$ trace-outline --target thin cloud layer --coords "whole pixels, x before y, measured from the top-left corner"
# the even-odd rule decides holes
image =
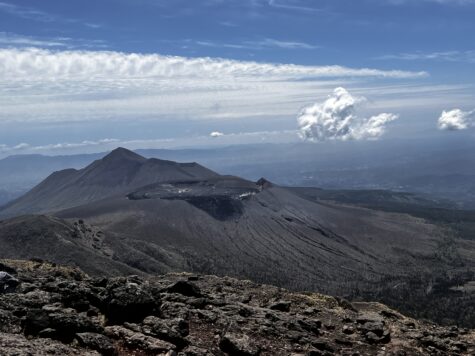
[[[35,146],[27,143],[21,143],[13,146],[3,145],[5,144],[0,145],[0,154],[6,154],[29,153],[47,151],[61,150],[66,149],[71,149],[96,146],[112,145],[117,144],[120,142],[118,139],[110,139],[108,138],[95,141],[90,140],[86,140],[81,142],[69,143],[60,143],[44,145]]]
[[[427,53],[423,52],[405,53],[394,54],[381,56],[376,58],[382,60],[394,60],[417,61],[430,61],[453,62],[467,62],[471,63],[475,62],[475,50],[470,50],[466,51],[455,51],[433,52]]]
[[[206,40],[206,41],[201,40],[195,41],[187,40],[183,41],[188,44],[196,45],[204,47],[225,48],[239,49],[260,50],[278,48],[278,49],[297,50],[309,50],[321,48],[320,47],[309,43],[296,41],[288,41],[280,40],[269,38],[265,38],[257,41],[244,41],[233,43],[226,43]]]
[[[224,133],[218,131],[214,131],[212,132],[211,132],[209,136],[213,138],[217,138],[225,135],[224,134]]]
[[[29,48],[31,49],[0,49],[0,77],[7,79],[30,78],[41,78],[45,80],[70,79],[119,78],[156,78],[205,77],[210,78],[231,77],[265,77],[287,79],[291,78],[322,77],[373,77],[396,78],[414,78],[426,76],[426,72],[388,71],[367,68],[357,69],[338,66],[307,66],[288,64],[278,64],[231,60],[216,58],[192,58],[172,56],[165,56],[158,54],[141,54],[133,53],[129,54],[109,51],[55,51]]]
[[[407,4],[412,4],[431,3],[435,3],[447,5],[465,5],[474,4],[475,0],[388,0],[388,3],[396,5]]]
[[[80,48],[91,49],[104,49],[108,47],[107,42],[100,40],[96,40],[76,38],[75,39],[68,37],[43,37],[19,35],[14,33],[0,32],[0,47],[17,48],[15,49],[24,48],[29,48],[36,47],[62,49],[76,49]]]
[[[443,111],[441,115],[438,120],[438,128],[441,130],[455,131],[468,129],[469,127],[474,126],[475,120],[474,115],[475,111],[471,111],[467,112],[459,109],[455,109],[448,111]]]
[[[254,62],[203,57],[195,58],[165,56],[157,54],[144,54],[107,51],[51,50],[32,48],[3,48],[0,52],[0,122],[82,122],[98,120],[164,120],[168,118],[192,120],[213,119],[236,120],[240,118],[288,116],[312,97],[347,82],[373,78],[381,81],[404,78],[412,80],[425,76],[426,72],[384,71],[373,69],[363,69],[334,66],[311,66]]]
[[[352,96],[346,89],[339,87],[323,102],[314,104],[303,109],[298,118],[298,123],[300,130],[300,135],[302,139],[313,141],[338,140],[355,140],[378,139],[384,134],[386,128],[386,124],[398,118],[398,116],[390,113],[384,113],[368,118],[362,118],[357,115],[357,109],[366,98]]]
[[[26,143],[21,143],[14,145],[10,145],[0,144],[0,158],[11,155],[18,154],[58,154],[58,152],[77,153],[105,151],[111,150],[119,146],[131,149],[152,148],[167,148],[171,149],[182,148],[189,148],[190,139],[187,135],[182,137],[168,138],[140,139],[125,139],[107,138],[96,140],[88,140],[77,142],[65,142],[41,145],[37,145]],[[279,131],[270,131],[238,132],[226,134],[227,143],[231,145],[238,144],[252,144],[264,142],[282,142],[282,138],[287,142],[297,142],[295,130],[283,130]],[[194,136],[193,147],[207,147],[218,146],[222,144],[220,140],[216,140],[208,135]]]
[[[81,24],[82,26],[91,28],[96,29],[102,26],[99,24],[86,22],[80,19],[73,18],[69,18],[62,16],[55,15],[51,13],[45,12],[32,7],[22,6],[7,2],[2,1],[0,4],[0,11],[8,14],[14,16],[25,19],[30,20],[47,23],[74,24]]]

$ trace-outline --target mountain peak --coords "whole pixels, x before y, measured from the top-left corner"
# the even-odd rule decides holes
[[[273,184],[269,181],[266,179],[262,177],[255,183],[263,189],[269,188],[273,186]]]
[[[25,195],[12,202],[6,207],[0,209],[0,216],[13,216],[33,212],[38,213],[58,211],[114,196],[121,195],[126,195],[135,191],[139,188],[157,183],[174,181],[205,180],[219,175],[211,170],[196,164],[180,163],[155,159],[147,159],[141,155],[122,147],[115,149],[101,159],[95,161],[86,167],[79,170],[70,169],[57,172],[51,175]]]
[[[139,162],[143,162],[147,160],[144,157],[139,155],[132,151],[122,147],[119,147],[113,150],[102,159],[104,161],[111,161],[126,160],[130,161],[131,160]]]

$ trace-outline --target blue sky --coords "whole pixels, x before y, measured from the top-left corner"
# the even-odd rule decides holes
[[[473,40],[475,11],[475,0],[177,0],[41,0],[0,0],[0,149],[3,155],[24,152],[68,152],[76,150],[98,150],[120,144],[136,147],[171,147],[220,145],[250,142],[291,142],[299,140],[301,110],[314,107],[307,123],[314,129],[308,132],[328,133],[327,139],[418,137],[422,135],[441,135],[436,123],[443,110],[461,109],[444,117],[448,120],[465,120],[466,125],[448,125],[450,131],[460,127],[473,131],[475,45]],[[326,130],[330,124],[340,124],[349,118],[352,124],[339,129],[360,132],[365,128],[378,135],[339,135],[339,131]],[[351,104],[351,117],[338,115],[336,104]],[[331,101],[334,89],[343,86],[350,96]],[[393,115],[391,120],[377,121],[383,113]],[[210,138],[211,131],[221,133]]]

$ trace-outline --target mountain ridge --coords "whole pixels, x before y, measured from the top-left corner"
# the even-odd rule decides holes
[[[196,163],[179,163],[152,158],[147,159],[125,148],[117,148],[102,158],[93,162],[84,168],[80,169],[67,169],[55,172],[48,177],[23,196],[5,205],[0,211],[0,216],[7,217],[31,213],[47,213],[99,200],[113,195],[124,194],[143,185],[170,180],[170,181],[217,176],[216,173]]]

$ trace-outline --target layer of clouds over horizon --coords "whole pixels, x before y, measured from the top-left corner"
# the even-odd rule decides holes
[[[0,154],[52,151],[62,152],[89,147],[99,150],[117,143],[151,147],[186,147],[264,142],[299,142],[299,133],[309,140],[324,141],[413,138],[442,135],[443,131],[469,127],[450,111],[441,122],[436,119],[441,112],[454,107],[473,108],[475,48],[469,34],[474,28],[475,2],[451,0],[320,1],[298,0],[212,0],[194,1],[140,0],[68,1],[0,0]],[[341,87],[346,89],[344,95],[333,94],[341,103],[346,100],[351,113],[329,109],[328,94]],[[301,111],[305,113],[307,122],[296,126],[295,119]],[[325,114],[318,112],[325,105]],[[361,97],[368,98],[362,106]]]

